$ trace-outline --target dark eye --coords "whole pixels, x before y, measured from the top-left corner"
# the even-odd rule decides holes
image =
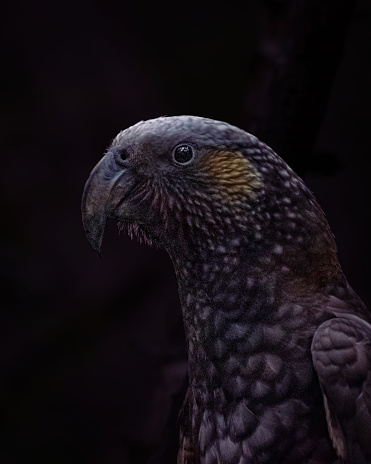
[[[123,149],[120,150],[118,154],[120,159],[123,161],[127,159],[129,156],[129,154],[127,150],[123,148]]]
[[[181,145],[175,148],[173,155],[174,159],[177,163],[184,164],[188,163],[189,162],[193,159],[193,150],[191,146],[187,145]]]
[[[124,148],[121,148],[115,152],[115,158],[118,163],[119,164],[120,164],[125,161],[129,158],[129,154],[128,150]]]

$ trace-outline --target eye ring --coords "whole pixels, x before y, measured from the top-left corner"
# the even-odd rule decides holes
[[[116,150],[115,149],[114,156],[115,160],[118,164],[122,165],[126,165],[126,162],[130,156],[129,151],[125,148],[121,148]]]
[[[173,159],[175,163],[181,165],[185,165],[189,164],[193,161],[194,157],[194,151],[193,147],[188,144],[182,144],[177,146],[176,146],[173,151]]]

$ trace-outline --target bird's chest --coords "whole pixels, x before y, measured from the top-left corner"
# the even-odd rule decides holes
[[[192,399],[191,412],[192,435],[198,449],[200,464],[215,463],[247,464],[253,462],[257,464],[278,463],[299,463],[303,464],[307,462],[330,463],[336,462],[328,437],[320,389],[314,377],[311,365],[305,361],[297,361],[290,367],[284,365],[285,361],[273,352],[257,352],[244,359],[231,355],[223,362],[190,364]],[[321,459],[310,461],[317,448],[321,449]]]
[[[189,371],[191,383],[206,397],[201,401],[213,401],[211,393],[220,387],[227,398],[249,397],[257,402],[278,402],[283,398],[289,397],[292,391],[301,392],[306,391],[313,383],[313,371],[310,346],[315,326],[303,307],[297,304],[282,304],[273,310],[270,302],[262,303],[243,297],[234,290],[233,295],[218,299],[215,295],[211,297],[206,292],[188,293],[185,298],[186,308],[184,312],[184,322],[187,335],[189,359]]]
[[[320,389],[313,370],[310,348],[312,333],[308,328],[311,324],[306,311],[299,305],[278,306],[274,312],[270,311],[270,317],[259,317],[259,310],[265,311],[252,300],[236,298],[231,306],[225,299],[208,298],[204,291],[186,297],[188,305],[184,320],[187,333],[189,353],[189,373],[192,392],[192,426],[195,440],[200,444],[201,463],[209,462],[210,456],[217,456],[220,462],[243,464],[248,462],[261,463],[274,462],[305,462],[305,455],[310,456],[314,451],[316,442],[324,440],[323,449],[329,449],[328,462],[332,462],[332,455],[327,436]],[[283,461],[278,460],[277,456],[285,456]],[[255,313],[257,317],[247,317]]]
[[[255,403],[247,398],[240,398],[228,404],[211,407],[199,406],[195,398],[193,424],[195,432],[194,439],[198,449],[196,453],[199,464],[214,463],[248,464],[253,462],[255,464],[304,464],[308,463],[325,464],[331,464],[340,462],[336,457],[328,438],[325,421],[317,417],[314,425],[310,412],[308,404],[297,398],[288,398],[276,405],[264,405]]]

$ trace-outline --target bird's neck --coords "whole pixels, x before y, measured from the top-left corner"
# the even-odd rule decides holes
[[[233,356],[245,360],[259,351],[270,352],[279,360],[276,354],[286,350],[284,338],[294,347],[296,342],[295,335],[295,328],[291,327],[295,319],[306,325],[312,325],[312,319],[321,318],[320,310],[317,314],[309,313],[304,302],[320,292],[319,286],[329,284],[332,278],[325,264],[317,263],[317,270],[312,272],[311,268],[315,266],[314,259],[303,250],[297,254],[307,258],[289,257],[289,250],[285,255],[283,246],[276,244],[264,250],[258,244],[236,237],[217,242],[211,248],[207,246],[197,248],[185,256],[172,255],[177,277],[187,340],[191,382],[206,382],[209,375],[214,385],[233,349]]]

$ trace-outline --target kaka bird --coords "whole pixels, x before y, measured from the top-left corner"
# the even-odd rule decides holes
[[[99,253],[107,218],[116,219],[129,234],[146,243],[163,247],[171,257],[175,269],[186,334],[189,368],[189,387],[180,416],[180,443],[177,464],[349,463],[356,464],[371,463],[371,316],[365,306],[349,285],[338,262],[335,243],[324,214],[312,194],[297,174],[270,148],[252,135],[227,123],[194,116],[174,116],[142,121],[118,134],[104,156],[91,173],[85,187],[82,203],[83,224],[88,239],[95,250]]]

